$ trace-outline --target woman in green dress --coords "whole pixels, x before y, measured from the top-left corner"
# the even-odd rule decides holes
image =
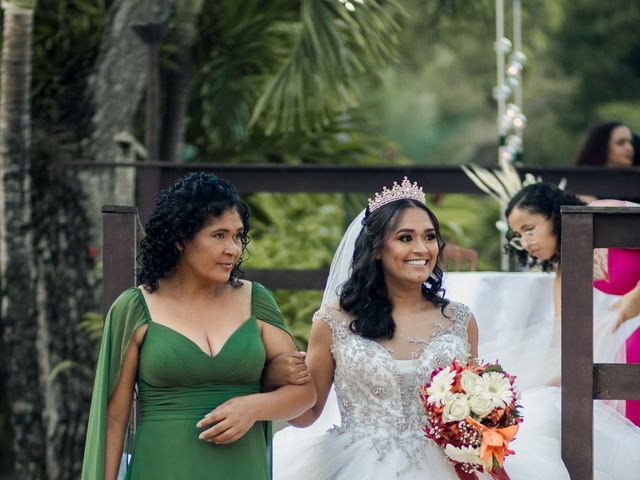
[[[248,241],[249,211],[231,184],[210,174],[194,172],[158,194],[155,208],[147,225],[139,256],[138,287],[128,289],[117,298],[107,315],[95,382],[83,464],[82,480],[115,480],[125,451],[125,478],[131,480],[190,479],[236,479],[259,480],[268,478],[267,446],[270,420],[286,420],[298,416],[315,402],[315,391],[302,359],[293,354],[295,346],[273,297],[262,285],[239,278],[242,255]],[[285,353],[298,365],[299,385],[286,385],[269,392],[261,383],[263,369],[274,357]],[[132,401],[136,384],[141,407],[138,422],[131,421]],[[129,445],[127,432],[135,426],[135,438]]]

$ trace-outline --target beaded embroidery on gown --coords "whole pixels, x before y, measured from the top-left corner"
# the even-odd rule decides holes
[[[355,334],[349,328],[349,318],[335,308],[325,305],[315,314],[314,321],[325,321],[332,330],[332,352],[335,362],[334,384],[341,420],[341,426],[335,425],[326,432],[310,429],[287,428],[276,434],[273,445],[274,459],[274,480],[353,480],[357,479],[378,480],[397,478],[408,480],[458,480],[453,468],[446,460],[441,450],[425,439],[422,430],[425,418],[418,391],[433,369],[449,365],[454,358],[465,359],[469,357],[470,350],[467,337],[468,308],[461,304],[451,302],[446,311],[451,319],[449,325],[436,325],[431,339],[407,339],[417,346],[411,359],[395,359],[391,352],[378,343]],[[536,477],[511,477],[516,478],[544,478],[569,479],[558,455],[551,454],[549,465],[538,466]],[[552,442],[548,449],[552,451],[558,446]]]

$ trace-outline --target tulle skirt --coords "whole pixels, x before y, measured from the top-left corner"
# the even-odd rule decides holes
[[[447,463],[441,450],[419,435],[413,436],[415,442],[420,442],[420,454],[417,468],[407,469],[408,460],[404,452],[394,447],[393,441],[382,459],[378,458],[367,437],[355,440],[347,433],[325,432],[331,424],[340,424],[335,396],[331,394],[320,422],[306,429],[288,427],[275,434],[273,447],[274,455],[273,480],[384,480],[396,478],[407,480],[458,480],[453,467]],[[521,400],[525,417],[515,440],[509,445],[517,453],[505,459],[505,468],[512,480],[566,480],[570,478],[561,458],[560,428],[560,387],[542,387],[523,392]],[[594,479],[599,480],[625,480],[640,479],[640,430],[612,408],[600,402],[594,404]],[[480,475],[484,480],[490,476]]]

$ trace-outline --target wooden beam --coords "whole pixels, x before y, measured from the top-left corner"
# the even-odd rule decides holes
[[[637,248],[640,244],[640,208],[620,207],[596,207],[574,206],[561,207],[563,213],[579,212],[585,214],[589,214],[593,215],[593,234],[594,248]]]
[[[179,164],[156,162],[112,163],[100,163],[87,160],[78,160],[67,164],[79,168],[135,168],[142,172],[155,169],[161,172],[161,188],[170,185],[178,178],[192,171],[210,171],[232,182],[241,193],[268,192],[294,193],[299,192],[324,192],[331,193],[360,192],[369,193],[377,191],[383,186],[406,175],[421,184],[427,193],[456,193],[483,194],[457,165],[418,165],[362,166],[296,165],[204,163]],[[558,184],[562,179],[567,180],[567,190],[574,192],[594,195],[601,198],[640,197],[640,167],[617,169],[605,167],[551,167],[527,166],[518,169],[522,177],[526,172],[541,177],[544,181]],[[498,167],[489,165],[490,170]]]
[[[593,371],[593,398],[601,400],[640,400],[640,364],[595,364]]]

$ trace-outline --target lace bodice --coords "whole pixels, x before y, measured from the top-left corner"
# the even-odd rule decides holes
[[[354,440],[365,437],[369,439],[380,461],[391,447],[405,451],[407,458],[406,470],[419,466],[424,441],[422,430],[425,418],[419,395],[420,386],[428,379],[433,369],[446,366],[455,358],[465,360],[469,357],[470,349],[467,336],[468,308],[460,303],[451,303],[445,312],[452,317],[449,324],[436,330],[431,339],[417,342],[423,349],[411,360],[395,360],[390,351],[378,343],[355,334],[349,328],[350,318],[345,318],[344,313],[325,305],[315,314],[315,319],[325,321],[332,330],[332,351],[335,362],[334,384],[342,421],[341,426],[332,430],[334,434],[351,434]]]

